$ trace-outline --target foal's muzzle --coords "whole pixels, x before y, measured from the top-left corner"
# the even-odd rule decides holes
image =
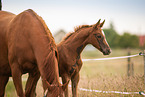
[[[107,48],[108,49],[105,49],[102,51],[104,55],[109,55],[111,53],[111,49]]]

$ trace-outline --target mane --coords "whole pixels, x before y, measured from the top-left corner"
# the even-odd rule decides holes
[[[55,90],[52,91],[53,96],[56,97],[57,97],[57,96],[59,92],[57,88],[57,87],[59,87],[60,87],[60,84],[58,78],[59,80],[58,66],[57,62],[58,64],[57,60],[53,60],[56,58],[55,53],[54,49],[53,51],[51,51],[45,59],[43,64],[45,65],[41,67],[44,71],[48,71],[44,73],[43,76],[47,82],[50,82],[48,83],[52,85],[56,85],[58,86],[53,89]],[[47,87],[46,85],[45,87]]]
[[[66,37],[63,37],[65,38],[61,41],[66,41],[68,39],[73,35],[80,32],[79,31],[79,30],[85,28],[92,27],[92,25],[82,25],[74,28],[74,32],[71,32],[66,35]]]
[[[46,72],[43,72],[42,77],[45,81],[46,80],[51,84],[59,85],[60,84],[58,78],[59,80],[58,66],[56,56],[57,51],[56,49],[56,45],[53,37],[50,31],[42,18],[43,17],[38,16],[33,10],[30,9],[26,11],[30,12],[29,13],[36,17],[36,18],[40,23],[44,29],[45,30],[44,34],[48,36],[47,38],[50,40],[49,47],[47,50],[51,51],[48,53],[47,54],[43,61],[43,65],[41,65],[40,69]],[[54,93],[51,93],[55,96],[54,97],[56,97],[56,95],[57,95],[59,91],[58,92],[56,87],[55,90],[51,91]]]
[[[30,16],[31,18],[31,15],[33,19],[34,17],[34,21],[37,20],[36,23],[38,22],[40,24],[37,26],[41,27],[40,26],[45,30],[39,33],[43,33],[44,35],[43,41],[45,38],[45,45],[47,48],[46,47],[46,52],[45,52],[46,54],[44,58],[43,62],[40,68],[41,68],[42,71],[46,71],[42,73],[43,78],[46,79],[51,85],[53,82],[57,82],[56,75],[58,75],[56,71],[57,67],[56,62],[58,60],[55,60],[56,58],[55,54],[56,50],[56,45],[54,41],[54,39],[50,31],[42,18],[36,14],[33,10],[29,9],[27,10],[23,12],[22,11],[22,16],[28,15],[28,17]],[[48,39],[48,43],[47,41]]]
[[[51,41],[54,45],[55,43],[54,39],[52,35],[52,34],[48,28],[46,24],[42,18],[42,17],[37,15],[32,9],[29,9],[25,11],[28,12],[33,16],[36,17],[36,18],[40,23],[44,29],[46,33],[43,34],[47,35],[50,39],[51,38],[52,41]]]
[[[76,32],[81,29],[84,28],[92,27],[92,25],[82,25],[77,27],[73,30]]]
[[[55,78],[53,77],[56,76],[56,75],[54,71],[56,71],[52,69],[55,68],[55,65],[53,64],[57,63],[55,61],[57,60],[54,60],[56,56],[55,55],[55,51],[57,53],[56,49],[52,49],[55,47],[56,47],[54,39],[50,31],[42,18],[43,17],[38,16],[33,10],[29,9],[27,10],[25,11],[27,11],[31,14],[37,18],[35,19],[39,19],[38,20],[44,29],[45,30],[44,34],[48,36],[48,37],[51,41],[49,47],[50,45],[50,50],[49,48],[50,52],[51,53],[47,53],[49,54],[47,55],[44,61],[44,65],[43,70],[46,69],[46,71],[49,71],[45,73],[47,74],[45,75],[44,73],[44,76],[47,76],[51,77],[46,79],[52,79],[51,81],[54,82],[52,80],[55,80],[53,79],[51,78]],[[49,75],[52,75],[50,76]]]
[[[29,36],[30,40],[31,41],[27,41],[32,45],[31,46],[32,49],[29,50],[33,51],[35,60],[32,60],[32,62],[36,62],[37,65],[41,75],[44,80],[46,79],[50,84],[54,84],[58,85],[59,83],[58,77],[59,77],[57,60],[56,57],[56,45],[53,38],[51,33],[47,26],[46,25],[43,19],[34,12],[33,10],[29,9],[19,14],[14,18],[9,26],[9,29],[12,30],[12,31],[14,35],[14,46],[16,42],[17,44],[17,37],[20,35],[25,38],[27,39]],[[40,30],[37,30],[37,26],[38,28]],[[11,31],[9,31],[10,33],[11,35]],[[26,45],[26,46],[30,46],[30,45]],[[14,29],[14,30],[12,29],[13,27]],[[39,43],[39,44],[37,43],[38,41]],[[18,30],[21,29],[20,31]],[[40,34],[40,38],[39,36]],[[21,38],[20,36],[19,38]]]
[[[55,52],[53,49],[47,56],[44,60],[44,63],[43,63],[45,67],[42,67],[44,71],[49,71],[48,72],[44,72],[46,73],[44,75],[46,79],[51,85],[54,81],[55,83],[57,79],[56,78],[57,72],[55,72],[56,69],[57,71],[57,67],[54,66],[58,66],[54,64],[58,63],[56,62],[58,61],[54,60],[56,58],[55,53]],[[54,70],[54,69],[55,69],[55,70]]]

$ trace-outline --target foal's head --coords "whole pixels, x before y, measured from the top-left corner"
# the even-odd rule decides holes
[[[105,21],[105,20],[101,23],[100,24],[100,20],[94,25],[93,25],[89,32],[88,43],[91,44],[95,47],[105,55],[109,55],[111,52],[111,50],[106,40],[105,35],[102,29],[100,28],[102,28]]]

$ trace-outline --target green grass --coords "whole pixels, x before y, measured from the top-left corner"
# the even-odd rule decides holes
[[[144,67],[143,65],[144,63],[142,55],[137,57],[131,58],[131,63],[135,64],[134,65],[134,76],[127,77],[127,59],[106,60],[102,61],[93,61],[83,62],[83,64],[82,68],[80,72],[80,76],[79,87],[82,88],[93,89],[105,91],[112,91],[137,92],[142,91],[144,90],[144,86],[143,81],[144,81],[143,77],[144,71]],[[126,49],[113,49],[111,54],[109,56],[105,56],[97,50],[93,51],[83,51],[82,56],[82,58],[86,58],[84,59],[91,58],[104,58],[111,57],[124,56],[128,53]],[[134,95],[136,94],[128,95],[116,94],[112,93],[106,94],[102,93],[88,92],[78,90],[78,93],[79,97],[134,97],[140,97],[140,95]],[[14,97],[16,97],[16,94],[15,89],[13,85],[13,82],[9,82],[6,89],[6,97],[12,97],[12,96],[8,96],[10,95],[14,95],[13,96]],[[41,82],[40,80],[37,86],[37,97],[42,97],[43,91]],[[140,52],[141,52],[141,50],[133,49],[131,49],[131,54],[136,54]],[[71,89],[69,88],[70,93],[71,93]],[[28,76],[24,76],[25,78]],[[25,86],[25,81],[24,84]]]
[[[11,97],[11,95],[16,96],[14,85],[12,81],[9,81],[6,87],[6,97]]]

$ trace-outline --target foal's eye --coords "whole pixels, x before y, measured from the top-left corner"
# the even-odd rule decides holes
[[[101,38],[103,37],[99,34],[94,34],[96,38]]]
[[[100,36],[96,36],[99,38],[101,38],[101,35],[98,35]]]

